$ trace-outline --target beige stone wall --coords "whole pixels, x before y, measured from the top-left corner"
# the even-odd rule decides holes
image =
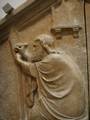
[[[14,60],[12,52],[11,45],[12,44],[13,45],[18,42],[30,42],[34,39],[40,34],[48,34],[52,35],[50,31],[50,29],[54,26],[69,26],[80,25],[82,28],[79,33],[79,38],[74,39],[72,35],[64,35],[63,34],[62,39],[56,39],[55,35],[54,37],[55,39],[54,43],[54,47],[57,49],[62,49],[68,54],[72,57],[79,66],[84,76],[85,84],[87,93],[88,93],[88,89],[87,88],[88,84],[87,75],[87,62],[86,43],[85,29],[84,16],[84,7],[83,2],[81,2],[74,0],[71,0],[64,2],[53,11],[47,12],[49,13],[37,19],[38,20],[32,23],[29,23],[29,19],[27,22],[29,24],[20,30],[19,27],[23,27],[22,26],[24,24],[21,24],[21,26],[18,25],[20,24],[16,23],[15,24],[18,35],[15,32],[13,35],[12,31],[10,34],[11,38],[6,42],[0,46],[0,98],[1,96],[0,103],[0,113],[0,119],[2,120],[6,119],[7,120],[19,120],[20,118],[24,118],[20,120],[24,120],[25,116],[25,106],[23,98],[24,94],[24,83],[20,82],[25,79],[22,74],[20,70],[16,64]],[[89,22],[89,9],[89,5],[87,5],[88,10],[87,11],[88,22]],[[87,22],[88,30],[89,31],[90,31],[89,28],[89,23],[88,24]],[[88,43],[89,41],[89,32],[88,33]],[[23,19],[27,16],[25,15],[24,14]]]
[[[86,17],[86,28],[87,42],[87,52],[88,66],[88,79],[89,83],[88,81],[89,91],[89,104],[90,102],[90,12],[89,14],[90,8],[90,4],[86,3],[85,7]],[[89,106],[90,108],[90,105]]]
[[[16,66],[14,62],[14,60],[12,56],[12,53],[10,48],[9,41],[6,42],[0,46],[0,119],[3,120],[7,119],[8,120],[16,120],[16,119],[18,120],[20,115],[19,111],[20,111],[18,106],[19,102],[19,98],[17,96],[19,88],[18,79],[19,79],[18,74],[18,72]]]

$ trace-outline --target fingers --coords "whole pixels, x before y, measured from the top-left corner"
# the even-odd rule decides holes
[[[20,51],[28,46],[28,43],[17,43],[16,45],[15,43],[14,50],[16,53],[20,52]]]
[[[15,46],[15,48],[19,48],[20,50],[20,48],[28,46],[28,43],[17,43]]]
[[[21,55],[20,54],[15,52],[14,57],[16,61],[20,61],[21,59]]]

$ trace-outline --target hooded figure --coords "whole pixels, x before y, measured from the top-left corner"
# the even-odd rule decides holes
[[[32,76],[36,78],[38,88],[37,91],[37,99],[32,108],[31,111],[30,118],[31,116],[30,120],[79,120],[83,118],[84,116],[86,105],[85,92],[84,81],[80,70],[76,63],[72,60],[70,56],[64,53],[63,51],[57,52],[50,49],[50,46],[53,42],[54,41],[52,37],[48,35],[41,35],[37,37],[33,43],[26,48],[24,53],[26,58],[31,60],[31,62],[26,61],[22,59],[22,57],[20,53],[16,53],[16,59],[23,69],[29,73]]]

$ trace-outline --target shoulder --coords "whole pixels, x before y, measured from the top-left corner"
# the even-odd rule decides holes
[[[40,62],[59,62],[61,58],[61,55],[56,53],[52,53],[48,55]]]

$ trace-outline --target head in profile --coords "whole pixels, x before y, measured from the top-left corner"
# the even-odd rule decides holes
[[[45,34],[44,34],[37,36],[34,40],[34,41],[29,44],[27,43],[19,43],[15,45],[15,52],[19,53],[21,55],[22,59],[27,60],[25,61],[37,62],[43,59],[46,55],[50,53],[50,46],[53,44],[54,40],[52,36]]]

